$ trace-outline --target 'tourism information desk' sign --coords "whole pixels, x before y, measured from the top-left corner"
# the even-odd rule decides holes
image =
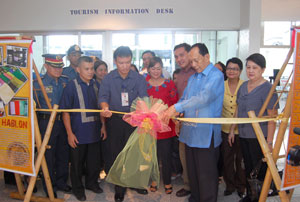
[[[287,153],[289,152],[291,148],[297,145],[300,145],[300,135],[296,135],[293,131],[295,127],[300,127],[300,30],[295,29],[297,30],[296,34],[294,58],[294,76],[292,84],[291,84],[293,88],[293,96],[292,103],[291,116],[288,142]],[[300,185],[300,166],[290,165],[288,162],[289,158],[288,156],[285,165],[283,179],[283,183],[282,188],[285,189],[289,189],[294,188]]]
[[[33,153],[34,149],[33,116],[32,87],[32,59],[31,48],[32,40],[18,40],[2,37],[0,37],[0,169],[28,175],[34,175],[34,162]]]

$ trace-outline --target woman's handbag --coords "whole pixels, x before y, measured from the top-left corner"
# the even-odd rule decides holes
[[[262,162],[262,160],[260,160],[257,164],[255,168],[251,171],[250,176],[247,180],[249,184],[250,189],[248,194],[251,200],[258,200],[260,195],[261,190],[263,185],[263,182],[258,179],[258,175],[261,168]]]
[[[255,168],[251,171],[250,176],[247,180],[249,184],[250,188],[250,193],[248,193],[251,200],[258,200],[262,189],[263,183],[264,182],[258,179],[258,175],[262,166],[263,161],[261,159],[257,164]],[[279,192],[276,188],[275,184],[272,179],[268,196],[273,196],[278,195],[278,191]],[[282,179],[282,175],[283,171],[278,171],[279,174]]]

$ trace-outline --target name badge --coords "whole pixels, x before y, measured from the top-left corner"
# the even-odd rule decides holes
[[[129,106],[128,92],[122,92],[121,95],[122,106]]]
[[[53,86],[45,86],[45,89],[46,93],[52,93],[53,91]]]

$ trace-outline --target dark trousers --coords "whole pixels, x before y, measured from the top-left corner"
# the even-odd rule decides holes
[[[46,150],[45,155],[46,160],[52,185],[55,192],[58,188],[62,189],[66,187],[69,174],[69,147],[67,139],[67,135],[62,121],[56,120],[54,124],[48,144],[52,147]],[[49,119],[39,119],[39,126],[42,138],[44,137],[48,124]],[[43,180],[44,188],[46,191],[45,185]]]
[[[222,132],[222,143],[221,148],[223,159],[223,175],[226,186],[226,190],[233,192],[237,189],[238,192],[243,192],[245,191],[246,183],[245,171],[242,166],[242,162],[243,158],[242,151],[240,147],[240,140],[238,135],[235,135],[234,142],[231,147],[228,142],[228,133],[226,133]]]
[[[218,174],[219,178],[222,177],[223,177],[223,169],[224,165],[223,158],[222,150],[220,149],[219,150],[219,157],[217,165],[218,170]],[[220,146],[220,148],[222,147],[223,141]],[[220,179],[219,180],[220,182]]]
[[[191,195],[189,199],[190,202],[216,202],[218,194],[218,173],[217,164],[219,156],[219,147],[214,148],[213,138],[211,144],[209,148],[200,148],[190,147],[187,145],[185,145],[186,150],[186,154],[187,168],[190,186]]]
[[[122,151],[128,140],[130,136],[135,129],[135,128],[130,125],[124,121],[123,121],[122,117],[117,115],[113,115],[112,117],[106,120],[107,132],[108,136],[106,141],[105,142],[107,151],[103,154],[107,155],[105,161],[106,159],[105,166],[105,171],[108,173],[109,170],[112,166],[119,153]],[[125,193],[126,189],[126,188],[115,185],[115,192],[118,193]]]
[[[167,185],[171,184],[171,180],[172,162],[172,148],[173,138],[168,138],[166,139],[158,139],[157,142],[157,154],[158,162],[161,162],[162,164],[162,176],[164,184]]]
[[[177,174],[182,173],[182,167],[180,159],[179,150],[179,142],[178,137],[174,137],[173,139],[172,150],[172,173],[173,173]]]
[[[251,171],[255,168],[259,161],[263,158],[263,154],[258,141],[256,138],[240,138],[240,143],[243,155],[245,165],[246,177],[249,178]],[[263,181],[266,173],[267,168],[267,164],[264,162],[263,161],[258,177],[259,180]],[[248,193],[250,189],[248,183],[246,183],[247,191]]]
[[[97,142],[88,144],[79,144],[75,149],[71,148],[70,150],[71,172],[71,180],[73,193],[79,195],[84,193],[84,187],[82,182],[83,170],[84,164],[85,166],[85,187],[92,188],[99,185],[97,181],[99,176],[100,164],[101,159],[100,158],[100,141]]]

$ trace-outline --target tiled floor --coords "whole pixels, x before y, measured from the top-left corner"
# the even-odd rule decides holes
[[[144,201],[151,202],[188,202],[188,197],[179,198],[175,196],[176,191],[182,188],[183,181],[180,177],[172,181],[174,190],[172,194],[170,195],[165,194],[162,185],[157,192],[153,193],[149,192],[149,195],[140,195],[133,191],[129,189],[127,191],[124,202],[140,202]],[[114,201],[114,189],[112,185],[102,180],[100,183],[101,188],[105,191],[101,194],[96,194],[90,191],[86,191],[87,202]],[[0,186],[0,202],[13,202],[21,200],[11,199],[9,196],[10,192],[16,191],[16,187],[11,185],[4,185],[3,179],[1,179]],[[218,202],[235,202],[239,201],[239,198],[236,192],[231,195],[225,197],[223,194],[225,186],[222,182],[219,187]],[[57,192],[59,198],[64,198],[66,202],[77,202],[76,198],[70,194],[65,194],[61,192]],[[292,202],[300,202],[300,188],[295,190],[292,200]],[[44,196],[44,193],[41,188],[41,181],[37,181],[38,188],[38,192],[34,195]],[[280,200],[278,196],[273,197],[269,197],[266,202],[279,202]]]

